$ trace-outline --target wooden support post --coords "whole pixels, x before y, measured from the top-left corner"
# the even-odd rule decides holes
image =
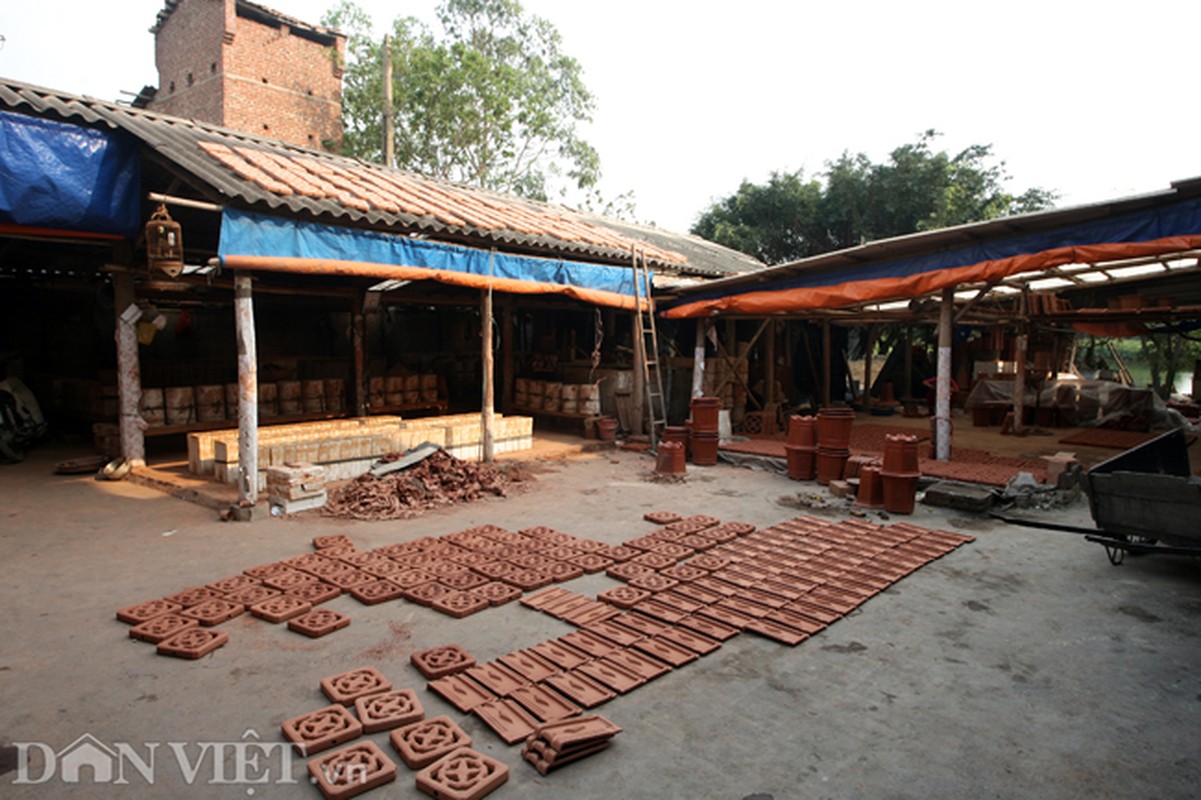
[[[238,456],[240,471],[238,486],[240,506],[252,506],[257,502],[258,490],[258,408],[256,340],[252,296],[251,276],[235,272],[234,284],[235,296],[234,300],[239,394],[239,413]]]
[[[951,446],[951,385],[953,325],[954,313],[954,287],[943,289],[941,303],[938,332],[938,347],[935,414],[935,456],[938,461],[950,461]]]
[[[512,303],[505,302],[501,307],[500,327],[501,351],[502,364],[501,369],[501,405],[504,412],[509,412],[513,404],[515,377],[514,338],[514,317]]]
[[[385,35],[383,42],[382,55],[382,73],[381,80],[383,88],[383,100],[382,117],[384,163],[386,167],[395,168],[395,163],[394,106],[393,70],[391,52],[392,41],[390,35]]]
[[[493,310],[493,302],[491,289],[487,289],[482,292],[481,330],[483,382],[482,412],[481,421],[482,443],[482,461],[491,463],[494,459],[494,434],[493,430],[494,404],[494,370],[492,340],[493,336],[492,314]]]
[[[1028,339],[1024,325],[1016,335],[1014,348],[1015,352],[1013,412],[1013,433],[1021,435],[1024,430],[1024,397],[1026,385],[1026,378]]]
[[[129,271],[122,270],[112,272],[116,321],[117,384],[119,408],[119,429],[121,457],[133,466],[141,466],[145,464],[144,433],[145,424],[139,410],[141,392],[140,377],[140,367],[136,326],[141,314],[136,305],[133,276]]]
[[[877,325],[869,325],[867,331],[867,336],[864,365],[865,369],[863,392],[863,404],[865,411],[870,413],[872,406],[871,388],[872,384],[872,374],[873,352],[875,347],[878,330]]]
[[[696,340],[694,346],[694,359],[691,396],[696,397],[703,396],[704,378],[706,354],[705,340],[711,321],[704,319],[696,319]]]
[[[368,412],[367,404],[368,400],[366,366],[365,330],[366,326],[364,306],[365,302],[364,293],[360,291],[354,297],[352,303],[352,331],[353,365],[352,398],[354,414],[360,417],[367,416]]]
[[[646,391],[645,342],[639,312],[635,311],[631,316],[633,339],[633,388],[632,399],[633,413],[631,421],[632,433],[636,435],[644,433]]]
[[[830,321],[826,320],[822,324],[822,331],[823,337],[822,378],[821,397],[823,406],[831,406],[832,358],[832,334]]]
[[[765,406],[776,402],[776,394],[775,390],[776,380],[776,341],[777,335],[776,320],[773,318],[768,321],[764,350],[765,366]]]

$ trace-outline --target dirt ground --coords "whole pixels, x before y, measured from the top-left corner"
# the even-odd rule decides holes
[[[353,617],[351,627],[315,641],[245,616],[223,624],[231,643],[196,662],[160,657],[114,618],[114,610],[309,551],[314,535],[344,532],[363,550],[489,523],[513,530],[539,525],[614,544],[649,531],[644,512],[669,510],[767,526],[805,513],[842,520],[845,507],[804,510],[797,497],[816,488],[774,474],[729,466],[691,467],[683,483],[651,482],[649,456],[615,450],[558,458],[554,448],[537,453],[537,479],[526,492],[395,522],[347,523],[307,514],[222,524],[212,509],[142,486],[50,474],[54,462],[77,454],[46,447],[21,465],[0,467],[0,538],[5,564],[0,625],[0,743],[30,759],[0,776],[9,797],[316,797],[300,757],[285,758],[280,722],[326,704],[317,684],[325,676],[370,664],[399,687],[416,689],[428,716],[448,714],[471,735],[477,749],[508,764],[512,776],[495,797],[646,798],[1066,798],[1195,797],[1201,774],[1191,731],[1201,729],[1200,575],[1193,559],[1152,556],[1111,567],[1101,548],[1070,534],[1034,530],[921,506],[906,522],[973,535],[977,540],[918,570],[795,649],[744,632],[719,650],[596,709],[624,729],[609,749],[543,778],[481,723],[435,696],[408,662],[411,652],[457,642],[481,661],[570,632],[572,626],[514,603],[457,621],[403,600],[367,607],[344,595],[328,605]],[[88,746],[116,754],[114,774],[68,768]],[[366,797],[421,797],[402,763],[398,779]],[[588,596],[618,583],[598,573],[563,585]],[[1082,501],[1051,516],[1066,524],[1091,525]],[[368,737],[391,752],[383,733]]]

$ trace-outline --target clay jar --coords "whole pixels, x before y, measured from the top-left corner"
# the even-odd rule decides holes
[[[880,466],[876,464],[865,464],[860,470],[859,476],[860,482],[856,505],[860,507],[876,509],[884,507],[883,490],[883,482],[880,472]]]
[[[838,480],[842,478],[846,462],[849,457],[849,450],[830,448],[819,446],[816,451],[817,482],[822,485],[827,485],[833,480]]]
[[[721,399],[717,397],[694,397],[691,401],[692,432],[711,433],[716,435],[719,431],[719,411],[721,407]]]
[[[809,481],[815,478],[816,472],[815,447],[804,447],[785,444],[788,469],[788,477],[792,480],[802,480]]]
[[[663,430],[662,439],[665,442],[672,442],[680,444],[682,447],[687,448],[689,437],[689,428],[686,426],[665,426]]]
[[[790,417],[787,444],[796,447],[814,448],[817,444],[817,419],[812,416],[804,416],[794,415]]]
[[[678,442],[662,441],[659,446],[655,471],[659,474],[670,475],[681,475],[686,473],[685,449],[684,445]]]
[[[617,426],[617,419],[606,417],[596,420],[596,426],[597,438],[602,441],[611,442],[615,441]]]
[[[918,437],[910,435],[896,434],[890,434],[885,436],[885,443],[882,472],[890,474],[908,476],[920,474],[918,458]]]
[[[854,411],[849,408],[833,407],[821,408],[817,415],[817,442],[819,446],[834,450],[844,450],[849,448],[850,433],[854,419]]]
[[[914,510],[918,476],[900,476],[881,473],[881,479],[883,483],[883,505],[886,512],[898,514],[911,514]]]
[[[709,466],[717,463],[719,433],[715,430],[711,432],[697,431],[694,419],[694,426],[691,432],[690,444],[693,464]]]

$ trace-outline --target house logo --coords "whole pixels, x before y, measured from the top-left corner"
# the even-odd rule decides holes
[[[87,731],[59,750],[46,742],[15,742],[16,774],[12,785],[34,785],[51,783],[128,785],[134,783],[155,784],[157,780],[167,784],[252,785],[274,783],[298,783],[292,776],[292,747],[282,742],[263,742],[256,731],[248,728],[239,741],[180,742],[106,743]],[[246,793],[254,795],[251,787]]]

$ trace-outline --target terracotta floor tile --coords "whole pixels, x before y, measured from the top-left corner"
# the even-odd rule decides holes
[[[543,682],[551,687],[576,704],[584,708],[592,708],[612,700],[616,695],[607,688],[577,671],[573,670],[568,672],[560,672],[546,678]]]
[[[579,714],[581,709],[548,687],[540,684],[530,684],[520,688],[513,692],[512,697],[533,715],[544,722],[550,722]]]
[[[593,658],[600,658],[617,649],[612,643],[601,637],[583,630],[578,630],[560,637],[559,641]]]
[[[580,673],[619,694],[624,694],[645,683],[645,679],[618,664],[601,659],[587,662],[571,672]]]
[[[184,610],[186,605],[166,599],[155,599],[117,610],[116,615],[118,620],[134,626],[168,614],[176,614]]]
[[[270,598],[253,605],[249,609],[251,614],[271,623],[281,623],[302,615],[312,610],[312,604],[297,597],[285,594]]]
[[[549,641],[537,644],[530,648],[531,651],[562,669],[567,670],[573,669],[593,658],[587,654],[559,641]]]
[[[341,704],[334,704],[290,719],[283,722],[281,728],[284,738],[291,742],[297,753],[303,756],[315,754],[359,737],[363,732],[363,727],[360,721]]]
[[[392,690],[392,683],[375,667],[362,667],[321,679],[320,684],[322,691],[331,702],[338,703],[349,706],[358,698],[386,692]]]
[[[197,620],[177,614],[166,614],[152,618],[129,629],[130,637],[153,644],[157,644],[183,631],[200,625]]]
[[[738,634],[740,630],[702,616],[692,615],[681,620],[676,624],[678,628],[685,629],[716,640],[724,641]]]
[[[432,681],[427,684],[428,689],[438,694],[457,708],[460,712],[470,712],[475,706],[495,698],[494,694],[474,680],[463,674],[451,674]]]
[[[807,639],[808,635],[767,619],[754,619],[746,625],[746,630],[766,637],[778,642],[791,646],[795,646]]]
[[[397,773],[396,766],[373,741],[363,741],[340,749],[309,762],[308,769],[319,789],[327,800],[338,800],[353,797],[395,780]]]
[[[670,640],[665,633],[657,637],[641,640],[633,644],[632,648],[668,664],[674,668],[681,667],[697,658],[696,652]]]
[[[505,764],[468,748],[461,748],[416,774],[417,788],[438,800],[479,800],[498,788],[508,780],[509,770]]]
[[[448,716],[438,716],[395,729],[389,737],[393,747],[400,755],[405,764],[412,769],[420,769],[437,761],[457,749],[471,745],[471,737]]]
[[[720,648],[721,642],[695,632],[684,627],[673,627],[663,632],[659,638],[666,640],[678,646],[685,648],[698,655],[706,655]]]
[[[513,700],[500,698],[477,706],[471,712],[478,717],[506,743],[510,745],[525,741],[534,732],[540,721]]]
[[[502,697],[510,696],[514,690],[530,682],[525,677],[500,663],[490,662],[467,669],[465,675],[483,686],[495,695]]]
[[[424,717],[424,709],[413,689],[401,689],[355,699],[355,710],[366,734],[388,730],[419,721]]]
[[[644,636],[655,636],[671,626],[667,623],[647,616],[631,611],[609,620],[612,622]]]
[[[530,683],[541,681],[559,671],[559,667],[530,649],[511,652],[498,658],[499,663],[519,675]]]
[[[596,599],[622,609],[629,609],[651,596],[651,592],[626,585],[614,587],[598,594]]]
[[[447,675],[456,674],[476,665],[476,660],[468,651],[458,644],[448,644],[412,653],[410,657],[411,664],[428,679],[433,680]]]
[[[318,638],[349,626],[351,621],[350,617],[339,612],[321,608],[317,608],[287,621],[288,629],[312,638]]]
[[[611,620],[607,620],[587,625],[584,630],[600,636],[612,642],[619,647],[625,647],[645,637],[645,635],[631,630]]]
[[[156,647],[157,654],[187,659],[198,659],[225,645],[229,640],[229,633],[197,627],[193,627],[181,631],[170,637],[159,642]]]
[[[633,648],[628,648],[616,651],[603,659],[601,659],[601,663],[616,666],[647,681],[655,679],[671,671],[671,666],[655,657]]]

